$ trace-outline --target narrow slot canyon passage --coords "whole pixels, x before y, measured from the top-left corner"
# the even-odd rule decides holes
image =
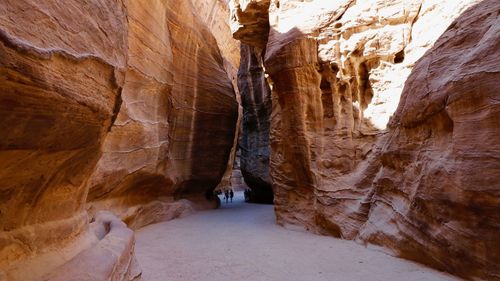
[[[361,280],[380,281],[391,281],[460,280],[451,276],[412,262],[390,256],[380,251],[369,249],[353,242],[284,228],[276,225],[273,205],[244,203],[243,192],[236,192],[232,203],[222,203],[221,209],[201,211],[187,217],[144,227],[136,232],[136,253],[137,259],[143,270],[142,276],[144,280],[155,281],[166,280],[164,276],[173,281],[198,280],[209,281],[232,280],[263,281],[302,281],[306,280],[325,281],[357,281]]]
[[[0,281],[425,281],[455,280],[500,281],[500,41],[500,0],[64,0],[0,0]],[[233,201],[227,204],[220,192],[235,190]]]

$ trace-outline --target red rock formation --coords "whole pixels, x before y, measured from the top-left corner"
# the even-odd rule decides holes
[[[234,88],[239,60],[239,44],[231,38],[226,20],[230,13],[224,2],[218,1],[84,1],[45,1],[17,0],[0,2],[0,133],[0,262],[0,279],[19,280],[34,280],[49,272],[53,272],[49,279],[64,280],[69,276],[84,276],[91,265],[96,271],[91,280],[128,280],[139,276],[133,262],[133,233],[113,218],[100,222],[98,210],[111,210],[133,228],[186,214],[196,207],[190,201],[175,199],[193,194],[199,197],[219,183],[229,163],[238,119],[238,105]],[[87,207],[91,218],[104,225],[113,225],[104,237],[90,228]],[[90,261],[95,255],[110,255],[102,247],[121,254],[96,265],[99,259]]]
[[[112,209],[131,226],[140,227],[146,222],[150,223],[183,215],[193,207],[185,201],[173,203],[172,199],[186,193],[201,194],[216,187],[225,171],[235,136],[238,108],[231,80],[237,66],[234,43],[230,38],[229,27],[214,23],[212,18],[194,13],[196,8],[190,1],[149,2],[134,1],[128,3],[129,19],[129,63],[122,96],[123,103],[117,119],[104,145],[104,153],[93,176],[88,199],[91,203],[91,210]],[[219,9],[218,17],[227,13],[217,1],[212,9]],[[215,37],[211,30],[228,35]],[[228,56],[223,58],[221,50]]]
[[[499,5],[494,1],[391,1],[317,1],[273,0],[269,9],[270,33],[256,40],[253,24],[232,24],[246,30],[233,29],[234,37],[255,46],[267,36],[264,65],[271,81],[273,110],[271,116],[271,160],[270,164],[278,223],[300,225],[315,232],[382,245],[398,254],[465,277],[499,278],[499,245],[495,238],[499,236],[499,165],[498,134],[494,128],[499,116],[496,99],[498,88],[492,81],[499,76],[497,16]],[[262,9],[247,11],[247,15],[262,15]],[[386,123],[394,112],[389,128]],[[232,13],[242,14],[241,8]],[[260,0],[261,5],[270,1]]]
[[[208,1],[193,1],[194,8],[198,17],[203,21],[210,30],[215,38],[219,47],[224,63],[224,67],[228,76],[231,79],[238,103],[238,114],[237,127],[241,122],[242,110],[240,97],[237,85],[237,73],[240,62],[240,56],[239,51],[240,45],[239,41],[233,39],[231,33],[228,19],[229,15],[229,8],[226,0]],[[232,182],[233,164],[235,163],[236,153],[239,135],[239,130],[236,131],[231,152],[224,175],[216,188],[220,190],[231,186]]]
[[[14,264],[19,260],[27,259],[54,247],[62,247],[74,240],[87,229],[87,217],[83,207],[87,193],[86,184],[100,156],[100,147],[120,106],[120,96],[126,62],[126,12],[121,4],[114,2],[100,3],[89,1],[66,1],[64,5],[56,3],[18,0],[0,2],[0,133],[0,269],[13,268],[22,276],[26,268],[15,268]],[[32,268],[35,273],[40,268]]]
[[[374,194],[368,219],[359,232],[359,239],[373,243],[386,245],[401,255],[466,277],[478,276],[487,280],[500,279],[500,166],[500,137],[498,129],[500,122],[500,84],[500,27],[498,23],[498,12],[500,8],[498,1],[487,0],[480,3],[463,13],[446,31],[435,44],[416,64],[406,82],[400,104],[389,125],[389,132],[380,143],[381,151],[380,158],[381,164],[373,183]]]

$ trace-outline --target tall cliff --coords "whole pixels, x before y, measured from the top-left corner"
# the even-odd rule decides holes
[[[104,153],[91,180],[89,197],[91,213],[101,209],[111,209],[120,214],[121,218],[136,228],[152,222],[182,215],[190,210],[190,204],[185,201],[172,202],[173,199],[201,195],[215,188],[226,170],[235,137],[238,107],[232,83],[236,78],[236,70],[238,66],[238,44],[230,37],[229,24],[223,25],[214,20],[229,17],[226,6],[216,1],[194,1],[199,7],[188,1],[149,1],[130,1],[127,5],[129,24],[128,41],[129,47],[127,73],[122,95],[123,104],[103,147]],[[212,11],[212,15],[199,15],[197,11]]]
[[[246,184],[252,189],[251,201],[265,203],[273,203],[273,197],[269,168],[270,154],[270,138],[271,92],[269,86],[266,81],[262,58],[262,50],[257,47],[241,44],[241,59],[240,68],[238,72],[238,86],[241,96],[243,111],[243,116],[241,124],[241,135],[239,145],[241,151],[240,164],[240,169]]]
[[[499,65],[498,1],[433,1],[429,0],[395,1],[364,1],[232,0],[231,7],[233,36],[244,43],[263,50],[262,57],[272,93],[270,141],[271,152],[270,169],[277,220],[282,225],[298,225],[315,232],[384,246],[400,256],[418,261],[465,277],[498,278],[500,254],[498,242],[500,216],[500,165],[498,122],[498,86],[491,81],[500,78]]]
[[[274,196],[272,189],[269,164],[270,160],[270,137],[272,104],[271,99],[271,90],[266,78],[263,57],[270,29],[269,25],[268,12],[270,1],[242,0],[244,1],[229,1],[229,6],[231,10],[231,16],[230,20],[233,37],[241,41],[241,61],[238,73],[238,86],[242,100],[243,114],[241,125],[241,136],[239,146],[241,150],[241,171],[246,183],[252,190],[251,201],[263,203],[272,203]]]
[[[88,280],[134,280],[140,276],[133,254],[134,238],[130,229],[111,214],[101,210],[109,210],[133,228],[181,215],[194,206],[187,201],[178,199],[195,196],[200,197],[217,186],[227,169],[233,147],[238,118],[238,102],[234,86],[239,65],[239,43],[232,39],[228,23],[229,11],[224,1],[93,1],[49,1],[15,0],[0,2],[0,191],[0,280],[36,280],[46,273],[51,272],[44,280],[66,280],[70,277]]]

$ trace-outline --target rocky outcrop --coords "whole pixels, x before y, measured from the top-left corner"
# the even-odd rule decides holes
[[[141,280],[141,272],[134,255],[134,245],[135,243],[133,231],[129,229],[126,225],[112,214],[108,212],[101,212],[96,215],[96,221],[90,224],[93,234],[98,241],[95,245],[83,251],[63,265],[55,269],[40,280],[46,281],[56,281],[79,280],[93,281],[122,280],[136,281]]]
[[[225,71],[231,80],[239,106],[238,107],[238,113],[237,128],[241,122],[242,110],[240,97],[237,85],[237,73],[240,62],[240,57],[239,53],[240,43],[232,38],[228,19],[229,15],[229,8],[226,0],[206,1],[192,1],[196,15],[202,20],[211,31],[216,40],[220,50],[224,64]],[[231,151],[224,174],[216,189],[220,190],[231,186],[233,167],[235,160],[239,135],[239,130],[236,130]]]
[[[156,222],[146,215],[159,212],[164,214],[153,216],[159,219],[176,217],[189,211],[193,206],[172,202],[176,198],[185,197],[192,193],[203,195],[206,191],[213,190],[225,172],[235,137],[235,129],[238,116],[238,106],[232,84],[238,62],[234,40],[230,38],[228,25],[222,25],[214,19],[228,16],[227,8],[217,1],[209,6],[207,1],[195,1],[197,5],[206,4],[196,8],[190,1],[146,1],[132,1],[127,4],[129,23],[128,43],[129,47],[127,72],[122,97],[123,103],[117,118],[104,144],[104,153],[91,180],[89,197],[90,211],[108,209],[113,210],[130,225],[141,227],[145,221]],[[211,15],[197,14],[197,8],[204,11],[212,11]],[[227,35],[215,37],[213,32]]]
[[[487,280],[500,279],[500,243],[498,239],[500,232],[500,138],[498,132],[498,122],[500,118],[500,86],[497,82],[500,77],[500,27],[497,22],[500,5],[497,1],[486,0],[466,11],[452,24],[435,44],[416,64],[406,82],[400,104],[389,125],[389,132],[380,142],[380,166],[373,181],[372,189],[374,193],[368,219],[358,232],[359,239],[377,244],[386,245],[401,255],[466,277],[478,276]]]
[[[260,47],[256,42],[265,40],[264,66],[269,77],[272,93],[270,174],[272,179],[277,220],[282,225],[298,225],[315,232],[385,246],[397,254],[466,277],[499,278],[497,242],[493,237],[499,236],[498,165],[498,135],[493,127],[498,117],[498,88],[491,81],[499,77],[497,16],[499,5],[494,1],[318,1],[272,0],[268,12],[270,27],[269,35],[262,33],[260,40],[254,39],[253,25],[235,24],[252,35],[242,41]],[[240,31],[233,35],[238,39],[246,32]],[[239,15],[244,10],[236,9],[232,12]]]
[[[243,109],[242,129],[239,146],[241,151],[240,164],[240,169],[246,183],[252,190],[254,201],[264,203],[273,203],[273,197],[269,168],[270,146],[269,142],[270,128],[271,100],[271,92],[266,80],[264,73],[261,51],[254,47],[242,44],[241,49],[241,62],[238,74],[238,85],[241,96]]]
[[[235,38],[248,45],[253,46],[261,50],[267,45],[267,36],[269,32],[269,15],[268,11],[271,1],[272,0],[230,0],[229,3],[231,13],[230,17],[231,21],[231,30]]]
[[[130,280],[138,276],[133,264],[133,233],[115,219],[103,225],[121,225],[110,236],[96,237],[89,221],[99,221],[99,210],[110,210],[132,228],[185,215],[204,204],[203,194],[216,187],[226,170],[236,137],[235,130],[238,118],[238,103],[234,88],[239,61],[239,44],[231,38],[228,22],[229,12],[224,1],[67,1],[59,3],[48,1],[17,0],[0,2],[0,129],[2,135],[0,145],[0,280],[37,280],[49,272],[53,273],[49,279],[66,280],[67,276],[86,278],[87,265],[96,268],[92,280],[101,280],[104,275],[111,280]],[[110,256],[112,251],[113,259],[91,260],[96,255]]]
[[[88,227],[84,204],[87,192],[86,184],[101,154],[100,148],[120,106],[122,87],[124,83],[127,46],[126,36],[127,28],[126,12],[123,6],[116,2],[67,1],[62,5],[47,2],[17,0],[0,2],[0,132],[0,251],[0,269],[10,269],[17,261],[28,259],[50,249],[61,248],[78,238]]]

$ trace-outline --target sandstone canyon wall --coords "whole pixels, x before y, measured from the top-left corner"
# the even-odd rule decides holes
[[[200,197],[218,184],[230,163],[238,117],[238,103],[234,88],[239,61],[239,44],[232,39],[227,20],[229,12],[224,1],[44,1],[17,0],[0,2],[0,202],[0,280],[34,280],[51,271],[43,280],[68,280],[68,276],[92,280],[132,280],[141,276],[133,255],[134,235],[120,220],[102,210],[110,210],[132,228],[181,215],[194,206],[191,202],[178,199],[195,195]]]
[[[277,221],[283,225],[298,225],[315,232],[383,246],[394,253],[467,278],[500,279],[500,246],[497,238],[500,234],[500,212],[499,86],[492,81],[499,80],[499,2],[494,0],[476,1],[448,1],[416,0],[408,1],[234,0],[230,2],[233,36],[254,48],[263,50],[262,57],[272,92],[272,104],[270,138],[271,153],[270,168]],[[256,74],[261,70],[251,69]]]
[[[122,96],[123,104],[117,118],[104,144],[104,153],[92,178],[88,199],[91,203],[91,212],[103,209],[113,209],[133,228],[183,215],[192,208],[188,201],[183,200],[172,202],[174,198],[190,197],[193,193],[199,195],[215,188],[226,170],[235,137],[235,129],[238,116],[238,106],[232,84],[239,63],[238,46],[230,36],[228,24],[221,20],[229,16],[226,6],[217,1],[193,1],[197,6],[188,1],[129,1],[127,7],[130,26],[128,36],[129,45],[127,74]],[[205,11],[212,11],[206,16]]]
[[[271,101],[271,92],[265,77],[262,58],[262,49],[248,45],[242,43],[241,50],[241,59],[240,68],[238,72],[238,87],[241,95],[243,110],[243,116],[241,126],[241,134],[239,146],[241,151],[240,164],[240,169],[246,183],[252,190],[251,201],[265,203],[273,203],[273,197],[269,168],[270,147],[269,143],[270,129]]]

